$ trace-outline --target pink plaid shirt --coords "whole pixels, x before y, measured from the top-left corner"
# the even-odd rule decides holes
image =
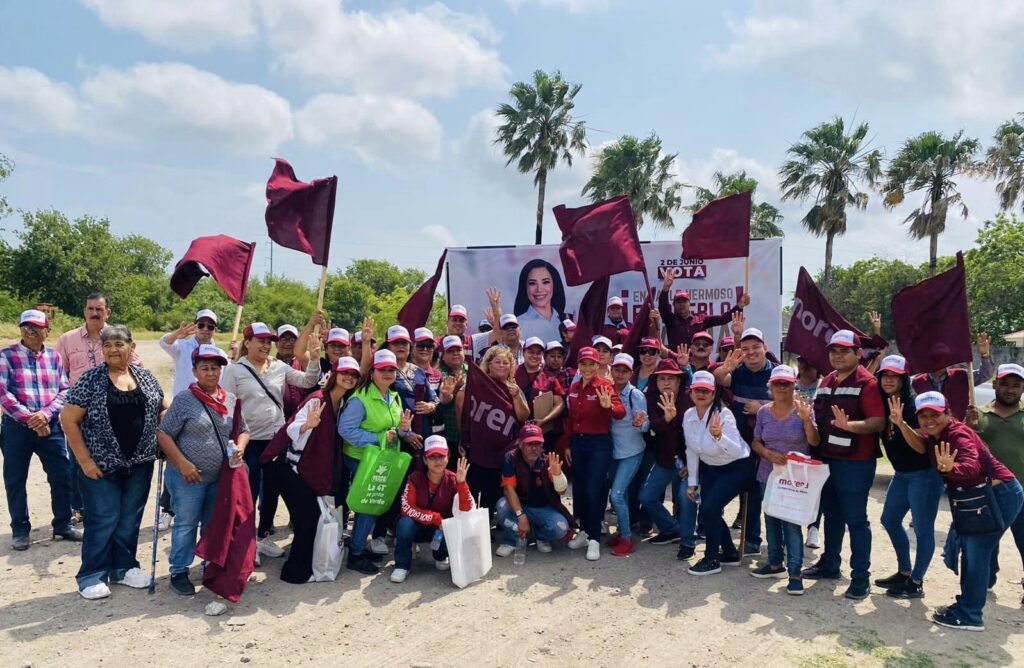
[[[70,385],[59,354],[55,349],[44,347],[38,355],[20,342],[0,350],[0,406],[5,414],[22,423],[27,423],[32,414],[41,411],[53,422],[61,411]]]

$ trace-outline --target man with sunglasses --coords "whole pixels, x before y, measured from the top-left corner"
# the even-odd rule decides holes
[[[68,463],[69,456],[59,417],[70,385],[59,352],[44,345],[50,329],[46,315],[39,310],[26,310],[20,317],[20,342],[0,350],[0,404],[3,414],[0,435],[0,451],[3,455],[3,477],[11,523],[13,549],[21,551],[30,548],[30,525],[26,486],[32,455],[38,456],[43,466],[51,491],[53,538],[81,542],[82,531],[71,526],[71,469]]]
[[[182,323],[178,329],[161,337],[158,342],[160,346],[174,361],[174,376],[172,392],[171,396],[175,396],[180,392],[187,390],[194,379],[192,373],[192,352],[197,349],[200,345],[212,343],[214,334],[217,330],[218,322],[216,314],[210,309],[199,310],[193,323]]]
[[[666,328],[669,348],[675,350],[682,344],[689,344],[695,332],[730,323],[733,313],[739,311],[750,304],[749,294],[742,294],[737,305],[728,312],[720,315],[691,314],[689,292],[682,290],[676,291],[669,304],[669,295],[674,278],[672,271],[667,271],[659,297],[658,308],[660,316]]]

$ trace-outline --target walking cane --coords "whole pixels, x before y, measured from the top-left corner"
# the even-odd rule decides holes
[[[155,581],[160,517],[161,513],[160,500],[162,495],[162,491],[164,460],[160,459],[158,462],[157,481],[155,501],[155,509],[153,529],[151,565],[151,580],[148,589],[149,594],[154,594],[156,587]]]

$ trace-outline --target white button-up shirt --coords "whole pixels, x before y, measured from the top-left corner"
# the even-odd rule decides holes
[[[711,412],[707,411],[702,419],[698,417],[696,407],[690,407],[684,415],[683,425],[688,473],[688,484],[692,487],[698,485],[698,472],[700,462],[715,466],[722,466],[750,455],[750,448],[740,435],[732,412],[726,407],[719,411],[722,423],[722,433],[720,439],[714,439],[709,432],[707,427]]]

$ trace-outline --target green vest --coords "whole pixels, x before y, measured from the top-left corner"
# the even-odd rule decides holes
[[[385,447],[387,431],[393,429],[397,431],[402,413],[402,404],[396,391],[389,391],[390,403],[386,403],[375,385],[371,384],[367,387],[354,393],[350,398],[358,399],[365,409],[366,417],[360,425],[361,429],[378,435],[378,446]],[[343,447],[343,451],[345,455],[361,461],[365,447],[357,447],[345,441]]]

